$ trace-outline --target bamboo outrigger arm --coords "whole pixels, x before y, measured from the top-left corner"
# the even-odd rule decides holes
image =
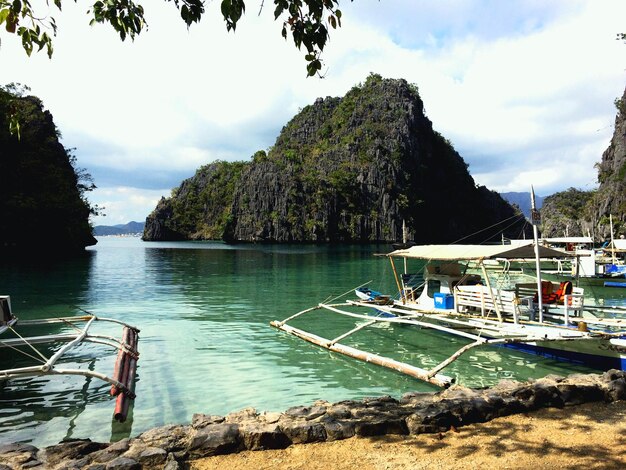
[[[272,321],[270,325],[306,341],[332,351],[374,364],[388,368],[441,387],[448,387],[454,382],[453,378],[439,373],[468,351],[480,346],[522,343],[553,342],[607,339],[621,336],[623,332],[616,333],[586,332],[555,328],[555,334],[537,333],[504,332],[498,328],[499,321],[483,319],[480,324],[467,320],[439,315],[408,315],[405,309],[394,307],[377,307],[383,312],[404,314],[400,317],[375,317],[343,310],[339,307],[359,306],[371,308],[371,304],[351,301],[341,304],[322,304],[302,311],[282,321]],[[354,348],[340,343],[346,337],[378,322],[408,324],[425,328],[430,328],[472,340],[472,342],[462,347],[453,354],[429,370],[421,368],[386,357]],[[303,314],[320,309],[327,310],[331,312],[366,321],[334,339],[328,339],[285,324],[290,320]],[[470,327],[478,329],[477,334],[436,323],[436,321],[453,325]],[[495,338],[481,337],[481,332],[497,332],[503,336]]]
[[[14,316],[9,322],[3,322],[0,333],[10,332],[16,336],[12,338],[0,339],[0,349],[9,348],[19,352],[39,363],[35,365],[0,370],[0,379],[5,379],[52,375],[75,375],[100,379],[112,386],[112,394],[117,395],[114,417],[119,421],[125,421],[131,402],[135,397],[134,388],[137,360],[139,355],[137,347],[139,329],[119,320],[88,315],[83,316],[19,321]],[[63,368],[61,362],[64,355],[73,348],[84,342],[100,344],[116,349],[118,353],[113,376],[90,370]],[[70,325],[76,332],[27,337],[22,335],[15,329],[19,326],[47,325],[56,323]],[[122,340],[106,335],[89,333],[89,328],[98,320],[118,324],[124,327]],[[65,343],[48,358],[33,346],[39,344],[55,344]],[[86,323],[81,327],[76,325],[82,322]]]
[[[119,388],[131,398],[135,397],[134,392],[124,384],[104,374],[94,371],[75,369],[54,368],[45,370],[43,365],[39,367],[28,367],[12,369],[4,371],[0,371],[0,379],[9,379],[27,377],[51,375],[75,375],[96,378]]]
[[[454,382],[454,378],[438,374],[429,374],[429,371],[385,357],[359,350],[327,339],[290,326],[280,322],[271,322],[270,325],[295,336],[334,352],[342,354],[397,371],[418,379],[431,383],[437,386],[446,388]]]

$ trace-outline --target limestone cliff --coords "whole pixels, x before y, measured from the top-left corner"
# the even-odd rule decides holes
[[[569,188],[567,191],[559,192],[545,198],[541,210],[542,217],[541,232],[543,237],[586,236],[590,233],[595,233],[594,230],[588,220],[590,216],[589,208],[595,193],[588,191],[582,191],[575,188]]]
[[[232,163],[219,161],[199,168],[193,177],[183,181],[181,185],[172,192],[172,198],[162,198],[155,209],[146,220],[143,236],[143,240],[170,240],[174,241],[187,240],[222,239],[231,216],[231,209],[235,187],[239,181],[242,170],[247,167],[249,163],[237,162]]]
[[[613,136],[609,146],[602,155],[602,159],[598,167],[598,178],[599,186],[594,201],[594,205],[591,209],[593,219],[605,228],[602,235],[606,238],[609,234],[606,230],[606,218],[612,214],[616,232],[626,230],[626,88],[623,96],[615,102],[617,109]]]
[[[541,212],[543,220],[542,231],[543,236],[574,236],[591,234],[598,241],[609,238],[610,232],[609,215],[613,216],[614,236],[625,234],[626,230],[626,89],[623,96],[615,101],[617,112],[614,128],[614,133],[608,148],[604,151],[601,161],[597,166],[599,187],[593,191],[582,191],[572,188],[546,198]]]
[[[156,210],[147,218],[144,240],[204,238],[222,238],[229,241],[313,242],[365,242],[401,240],[403,220],[409,229],[409,239],[418,242],[453,242],[494,224],[492,228],[463,241],[483,241],[492,237],[499,238],[504,227],[506,236],[519,237],[524,218],[498,226],[498,222],[515,217],[514,209],[497,194],[475,184],[464,161],[448,141],[433,129],[416,87],[403,80],[382,79],[379,75],[370,75],[364,84],[354,87],[342,98],[320,98],[297,114],[282,130],[273,148],[266,153],[261,151],[231,179],[233,185],[232,200],[223,197],[221,219],[225,224],[217,223],[208,198],[203,211],[188,212],[189,201],[183,194],[189,186],[200,188],[207,182],[198,175],[185,181],[173,197],[162,200]],[[176,222],[185,217],[187,224]],[[213,230],[199,230],[203,225]]]

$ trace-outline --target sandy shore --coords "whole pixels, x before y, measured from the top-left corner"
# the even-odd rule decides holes
[[[487,423],[466,426],[436,435],[428,434],[407,437],[401,436],[385,436],[377,438],[353,438],[341,441],[292,446],[284,450],[248,451],[237,454],[213,457],[191,462],[191,468],[197,470],[227,469],[232,470],[255,469],[330,470],[462,469],[487,468],[494,469],[535,469],[626,468],[626,400],[612,403],[593,403],[562,409],[544,409],[531,413],[500,418]]]

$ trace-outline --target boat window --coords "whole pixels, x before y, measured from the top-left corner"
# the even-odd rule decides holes
[[[428,296],[432,298],[433,296],[434,298],[434,294],[440,292],[441,282],[438,280],[429,280],[427,286],[428,290],[427,291]]]

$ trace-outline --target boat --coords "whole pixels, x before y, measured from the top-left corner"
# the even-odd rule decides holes
[[[592,237],[568,237],[545,238],[541,241],[549,246],[562,248],[567,252],[575,255],[569,267],[559,264],[557,269],[546,269],[542,266],[542,277],[556,280],[573,280],[577,285],[618,287],[621,282],[626,288],[626,262],[624,258],[626,251],[626,242],[623,238],[615,239],[614,235],[612,216],[609,216],[611,239],[595,249]]]
[[[75,375],[98,379],[111,385],[110,394],[116,397],[113,417],[120,422],[125,422],[135,396],[134,392],[137,362],[139,355],[137,346],[139,329],[128,324],[115,319],[99,317],[85,311],[85,315],[69,317],[60,317],[31,320],[21,320],[13,313],[10,296],[3,294],[0,298],[0,349],[9,349],[24,362],[17,367],[8,367],[0,370],[0,380],[9,380],[18,378],[61,375]],[[64,367],[63,358],[71,355],[82,343],[92,343],[104,346],[117,353],[113,374],[109,375],[94,370],[74,369]],[[96,323],[122,325],[122,340],[107,335],[91,333]],[[50,329],[55,325],[67,326],[72,331],[67,333],[52,332],[42,335],[28,335],[29,330],[38,332],[42,327]],[[2,352],[2,358],[6,367],[9,363],[9,356],[7,352]],[[38,345],[48,345],[50,348],[37,348]]]
[[[484,264],[486,260],[536,259],[568,258],[572,254],[536,244],[519,246],[495,245],[418,245],[388,253],[399,295],[390,305],[376,305],[377,310],[394,316],[373,317],[360,313],[360,308],[372,308],[371,302],[360,298],[339,303],[322,303],[297,313],[281,321],[272,321],[271,325],[283,331],[330,350],[372,363],[387,367],[442,387],[447,387],[457,379],[441,373],[447,366],[467,352],[477,347],[504,346],[580,363],[599,369],[626,369],[626,310],[613,309],[609,315],[599,307],[584,304],[584,289],[566,283],[557,284],[538,278],[535,283],[521,282],[507,289],[492,285]],[[379,322],[397,323],[435,330],[467,339],[468,343],[436,366],[427,369],[351,347],[341,342],[349,336]],[[334,338],[329,339],[287,324],[294,319],[319,309],[358,319],[353,329]],[[422,286],[405,281],[412,277],[398,274],[394,260],[418,260],[424,265]],[[466,268],[470,261],[482,268],[481,275],[468,272]]]
[[[379,292],[371,289],[367,287],[362,286],[355,289],[355,295],[360,299],[364,301],[369,302],[376,304],[387,304],[391,302],[390,297]]]
[[[570,280],[581,286],[599,286],[606,285],[607,281],[613,286],[623,283],[626,288],[626,264],[624,264],[623,255],[626,251],[626,240],[611,240],[599,248],[594,248],[590,237],[562,237],[560,238],[548,238],[541,240],[550,246],[564,247],[567,252],[575,255],[570,263],[559,265],[558,269],[542,269],[542,277],[548,279],[559,281]]]

